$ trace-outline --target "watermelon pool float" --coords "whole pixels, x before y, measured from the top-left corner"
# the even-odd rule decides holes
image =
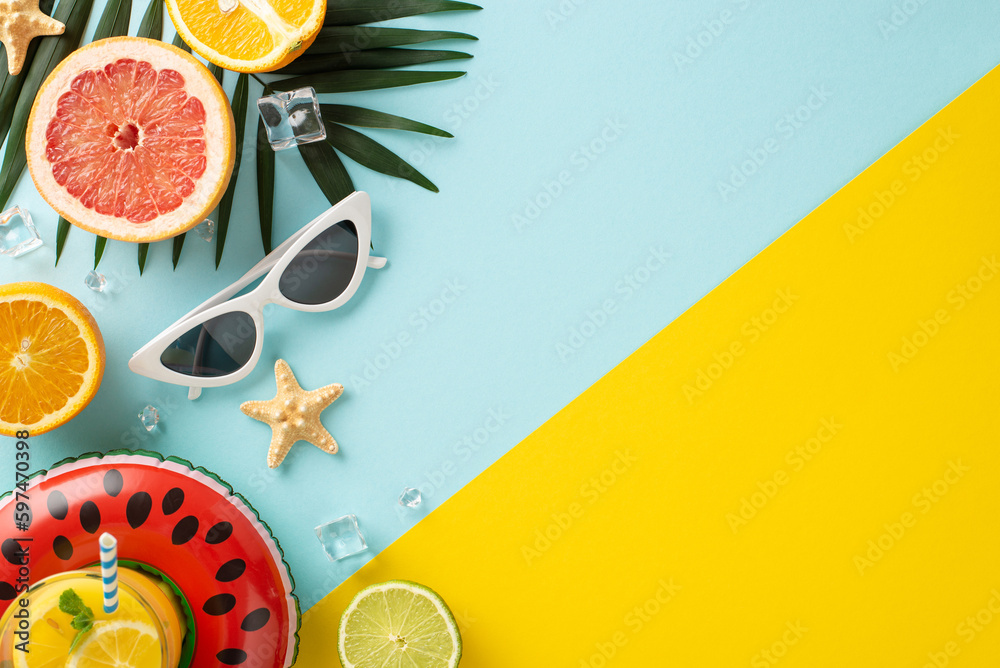
[[[298,641],[299,611],[290,572],[278,544],[250,504],[215,475],[184,460],[148,452],[116,451],[103,455],[95,453],[64,461],[31,477],[20,492],[27,495],[32,519],[28,531],[15,530],[16,497],[9,492],[0,498],[0,525],[3,538],[0,563],[0,615],[14,599],[20,561],[17,537],[28,550],[32,583],[53,574],[94,565],[99,553],[98,538],[105,530],[118,538],[119,559],[149,566],[167,577],[183,592],[193,616],[196,631],[190,665],[194,668],[245,665],[285,668],[294,664]]]

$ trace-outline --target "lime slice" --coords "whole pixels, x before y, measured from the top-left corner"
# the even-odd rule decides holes
[[[93,629],[87,633],[66,664],[67,668],[160,668],[162,661],[162,651],[157,631],[150,625],[134,621],[104,621],[95,623]]]
[[[341,617],[338,646],[343,668],[452,668],[459,664],[462,647],[461,637],[453,615],[441,597],[429,588],[415,583],[397,580],[369,586],[357,594]]]

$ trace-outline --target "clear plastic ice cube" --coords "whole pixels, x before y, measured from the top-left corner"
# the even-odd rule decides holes
[[[155,407],[147,404],[139,414],[138,417],[142,425],[146,430],[147,432],[151,432],[157,425],[160,419],[158,411]]]
[[[96,292],[103,292],[107,284],[107,280],[105,276],[99,273],[95,270],[91,270],[86,276],[84,280],[86,286]]]
[[[206,242],[211,242],[214,236],[215,228],[215,222],[211,219],[206,219],[194,228],[195,231],[202,240]]]
[[[43,243],[35,227],[28,211],[16,206],[0,213],[0,255],[3,255],[16,258],[40,247]]]
[[[419,489],[415,488],[405,487],[398,499],[398,503],[402,506],[410,508],[416,508],[422,503],[422,495]]]
[[[335,520],[321,525],[315,528],[315,533],[327,555],[330,561],[337,561],[367,550],[367,544],[358,527],[356,515],[347,515]]]
[[[279,92],[269,96],[261,97],[258,101],[258,108],[264,123],[270,145],[276,151],[283,150],[297,145],[321,141],[326,138],[326,132],[315,91],[311,86],[286,92]]]

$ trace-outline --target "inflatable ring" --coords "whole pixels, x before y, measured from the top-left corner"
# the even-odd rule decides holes
[[[216,475],[185,460],[144,451],[115,450],[104,455],[92,453],[63,461],[19,483],[18,489],[0,496],[0,552],[0,615],[17,596],[20,565],[19,540],[27,549],[31,583],[53,574],[94,564],[99,555],[98,538],[104,530],[119,538],[118,558],[147,565],[163,574],[182,591],[192,611],[196,629],[191,667],[258,665],[286,668],[294,663],[298,647],[299,609],[291,574],[277,541],[249,503]],[[26,502],[31,521],[26,530],[17,530],[15,514],[27,510],[17,502]]]

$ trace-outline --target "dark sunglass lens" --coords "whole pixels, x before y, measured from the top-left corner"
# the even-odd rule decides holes
[[[287,266],[279,280],[279,289],[283,295],[292,301],[307,305],[323,304],[333,300],[346,290],[354,274],[358,259],[358,238],[355,226],[349,221],[342,221],[326,230],[306,245]]]
[[[257,336],[255,324],[249,314],[241,312],[233,312],[220,315],[193,328],[177,339],[161,354],[160,361],[169,369],[188,376],[205,377],[218,377],[232,374],[247,364],[253,353]]]

